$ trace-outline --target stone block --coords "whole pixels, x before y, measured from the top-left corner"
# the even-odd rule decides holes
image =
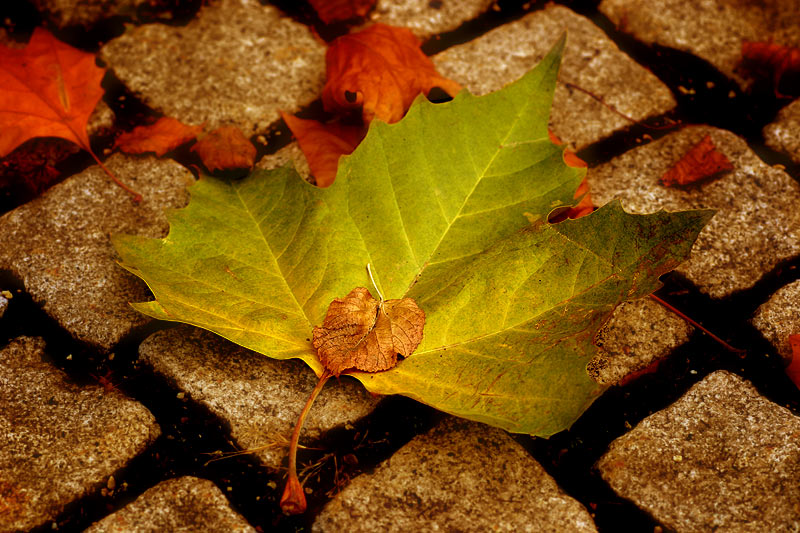
[[[222,492],[210,481],[189,476],[164,481],[146,491],[133,502],[86,529],[84,533],[147,533],[189,531],[215,531],[229,533],[253,533],[257,532],[243,517],[233,510]]]
[[[631,150],[591,170],[588,177],[593,199],[597,205],[603,205],[615,197],[620,198],[625,209],[635,213],[651,213],[661,209],[672,211],[688,209],[711,208],[718,211],[698,237],[689,259],[675,270],[697,285],[700,290],[714,298],[721,298],[750,288],[780,262],[797,256],[800,252],[800,185],[783,171],[766,164],[757,157],[742,139],[727,131],[705,126],[694,126],[681,129],[649,144]],[[710,135],[716,149],[726,155],[735,169],[687,187],[665,187],[659,181],[663,174],[706,135]]]
[[[140,345],[140,359],[208,409],[230,426],[231,435],[242,449],[252,449],[263,463],[274,469],[279,468],[287,452],[289,440],[296,421],[317,380],[310,368],[300,361],[278,361],[235,345],[209,332],[188,326],[181,326],[154,334]],[[379,400],[373,397],[354,379],[344,376],[328,382],[312,407],[301,434],[301,444],[318,438],[332,429],[356,422],[371,413]]]
[[[597,467],[605,480],[617,493],[651,514],[665,526],[676,533],[717,531],[736,532],[800,531],[800,438],[800,419],[788,410],[766,399],[748,382],[726,371],[717,371],[703,379],[671,406],[646,418],[632,430],[611,443],[609,450],[598,462]]]
[[[205,123],[208,130],[226,124],[236,125],[248,136],[265,130],[280,118],[278,110],[293,113],[319,97],[325,78],[325,45],[313,37],[309,28],[288,18],[272,5],[263,6],[256,0],[217,0],[204,6],[189,24],[179,27],[155,23],[133,28],[104,46],[99,54],[121,81],[145,103],[157,111],[191,125]]]
[[[596,532],[592,518],[581,504],[562,492],[555,482],[535,460],[503,431],[480,424],[451,418],[438,425],[428,433],[416,437],[370,473],[355,478],[322,509],[311,529],[316,532],[437,531],[481,532],[489,531],[572,532]]]
[[[551,5],[539,11],[535,11],[514,22],[503,25],[467,43],[454,46],[434,56],[433,61],[441,74],[460,83],[474,94],[484,94],[495,91],[516,80],[536,65],[566,30],[567,44],[562,63],[550,118],[550,128],[563,141],[578,149],[582,148],[629,126],[632,122],[611,111],[601,103],[575,87],[591,92],[611,107],[637,121],[669,111],[677,105],[669,89],[652,74],[625,54],[591,21],[562,6]]]
[[[144,325],[149,319],[131,308],[127,303],[150,299],[150,294],[145,284],[117,264],[118,257],[110,241],[110,233],[136,234],[151,237],[164,237],[168,228],[163,209],[181,207],[188,202],[187,186],[195,181],[190,172],[175,162],[165,159],[127,157],[117,154],[104,163],[122,181],[142,194],[144,200],[136,205],[129,194],[113,183],[98,166],[93,166],[53,187],[36,199],[0,217],[0,269],[8,270],[23,283],[27,292],[65,329],[75,338],[103,351],[108,351],[135,328]]]
[[[107,485],[108,479],[155,440],[160,431],[153,416],[145,407],[115,390],[106,390],[98,385],[80,386],[70,381],[64,373],[43,360],[45,354],[44,341],[22,336],[0,351],[0,532],[23,531],[42,525],[58,516],[66,506],[91,492]]]

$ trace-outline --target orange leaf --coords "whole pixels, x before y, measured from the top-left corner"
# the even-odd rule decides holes
[[[732,170],[734,167],[724,154],[716,150],[710,135],[706,135],[701,141],[694,146],[662,176],[661,181],[664,186],[687,185],[712,176],[722,171]]]
[[[257,152],[256,148],[244,135],[239,128],[232,126],[222,126],[211,132],[196,143],[191,149],[198,154],[206,168],[210,171],[243,168],[252,168]]]
[[[327,82],[323,89],[322,98],[325,110],[332,112],[346,112],[360,108],[366,124],[375,116],[389,123],[398,121],[405,113],[417,95],[421,93],[427,94],[434,87],[440,87],[453,97],[460,89],[460,85],[439,75],[431,61],[420,49],[420,42],[408,29],[376,24],[362,31],[342,36],[333,41],[326,53],[327,71]]]
[[[320,18],[325,24],[330,24],[331,22],[344,21],[358,17],[363,17],[370,11],[376,0],[309,0],[309,2]]]
[[[203,131],[203,126],[188,126],[171,117],[163,117],[154,123],[149,125],[136,127],[132,131],[121,134],[116,140],[115,147],[128,154],[140,154],[153,151],[159,157],[194,138]]]
[[[360,142],[365,133],[365,128],[360,126],[342,124],[337,122],[325,124],[315,120],[302,119],[285,113],[280,113],[295,137],[308,162],[312,174],[315,178],[317,186],[326,187],[332,184],[335,179],[340,157],[351,153]]]
[[[12,49],[0,44],[0,158],[5,156],[28,139],[36,137],[59,137],[74,142],[87,151],[91,151],[86,127],[90,116],[104,92],[100,84],[105,71],[95,65],[95,55],[77,49],[59,41],[43,28],[36,28],[27,46],[22,49]]]
[[[798,388],[800,388],[800,334],[796,335],[790,335],[788,339],[792,350],[792,359],[789,366],[785,369],[786,373]]]
[[[775,93],[777,97],[783,97],[777,89],[784,74],[792,72],[800,74],[800,48],[785,46],[774,43],[743,41],[742,46],[742,62],[745,68],[754,73],[761,71],[772,74]]]
[[[574,194],[574,198],[581,198],[579,203],[565,212],[553,218],[550,222],[558,222],[566,218],[575,219],[589,214],[594,211],[594,206],[592,202],[588,181],[585,177]],[[577,168],[588,168],[587,163],[578,157],[573,151],[566,149],[564,152],[564,162],[569,166]],[[554,144],[559,145],[563,144],[557,136],[548,129],[548,134],[550,139]]]

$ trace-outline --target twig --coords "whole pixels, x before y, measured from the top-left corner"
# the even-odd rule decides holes
[[[725,349],[735,353],[744,354],[746,350],[735,348],[711,332],[699,323],[688,316],[673,306],[654,294],[650,294],[651,298],[681,318],[702,331],[724,347]]]

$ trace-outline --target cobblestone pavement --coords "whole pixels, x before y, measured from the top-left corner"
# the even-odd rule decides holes
[[[63,165],[70,176],[34,200],[8,194],[0,200],[0,448],[0,531],[482,531],[753,531],[800,531],[800,393],[783,372],[791,354],[787,336],[800,333],[800,89],[796,71],[774,88],[772,75],[756,79],[740,63],[742,40],[800,48],[800,1],[712,0],[694,2],[622,0],[543,2],[468,0],[379,0],[370,18],[412,28],[441,73],[478,94],[496,90],[534,66],[564,29],[569,36],[551,118],[551,129],[587,161],[594,203],[620,198],[628,211],[644,213],[661,209],[714,208],[719,211],[697,241],[689,260],[666,278],[659,295],[744,352],[734,353],[649,298],[620,306],[595,340],[602,352],[590,365],[591,375],[611,388],[568,430],[547,439],[532,438],[449,417],[405,398],[374,398],[346,377],[325,388],[305,427],[299,460],[309,500],[307,515],[289,518],[278,511],[289,431],[316,378],[302,363],[271,361],[196,328],[155,323],[127,306],[147,296],[146,286],[118,266],[108,235],[118,231],[156,237],[168,231],[162,209],[185,205],[193,178],[180,151],[173,160],[112,155],[105,162],[144,195],[136,207],[86,158],[74,157]],[[98,107],[89,129],[97,147],[109,147],[109,131],[140,123],[145,113],[164,113],[188,123],[236,124],[255,140],[265,169],[292,159],[305,174],[308,166],[280,120],[278,111],[316,113],[325,72],[323,38],[332,36],[300,2],[241,0],[108,1],[32,0],[0,6],[0,42],[9,43],[42,23],[66,41],[96,52],[108,68],[105,103]],[[684,189],[664,189],[658,179],[687,149],[708,134],[735,167],[714,180]]]

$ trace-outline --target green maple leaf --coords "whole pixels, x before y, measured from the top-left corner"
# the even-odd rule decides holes
[[[518,432],[547,436],[570,426],[603,390],[587,375],[586,364],[596,352],[592,337],[618,303],[648,294],[659,286],[658,277],[685,259],[697,234],[712,214],[706,211],[630,216],[615,201],[584,218],[551,224],[546,221],[553,208],[570,205],[585,171],[564,165],[563,150],[548,139],[547,123],[564,39],[535,69],[502,90],[479,98],[462,91],[452,102],[433,105],[419,98],[402,121],[391,126],[375,120],[366,138],[352,155],[341,160],[336,182],[326,190],[308,185],[290,168],[255,172],[243,181],[230,182],[203,176],[191,189],[191,204],[169,214],[171,229],[165,240],[116,235],[113,240],[126,268],[147,282],[157,300],[133,305],[151,317],[197,325],[272,358],[302,358],[318,375],[323,371],[310,341],[313,326],[320,324],[331,301],[358,286],[372,287],[364,267],[370,263],[386,299],[413,297],[427,315],[424,337],[416,352],[391,370],[378,373],[353,373],[371,392],[409,396],[443,411]]]

